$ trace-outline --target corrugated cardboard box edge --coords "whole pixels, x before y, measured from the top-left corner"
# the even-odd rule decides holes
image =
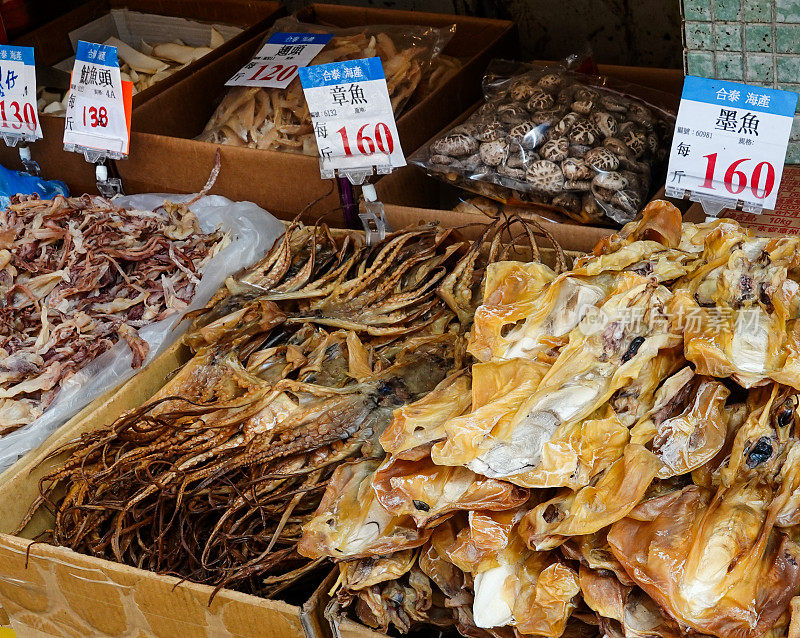
[[[27,540],[49,527],[48,517],[40,513],[25,527],[25,538],[12,536],[8,533],[19,524],[38,494],[38,480],[59,462],[59,457],[48,458],[53,452],[83,433],[110,423],[125,411],[141,404],[157,392],[168,377],[190,357],[190,350],[179,341],[117,390],[97,400],[58,430],[39,448],[25,456],[0,477],[0,603],[9,615],[20,638],[34,635],[47,636],[76,635],[142,636],[155,635],[165,638],[189,638],[222,635],[226,632],[241,638],[298,638],[306,632],[313,638],[327,636],[330,629],[322,624],[321,602],[305,606],[302,612],[298,607],[224,589],[208,604],[212,588],[80,554],[68,549]],[[374,632],[354,622],[346,621],[340,624],[340,631],[365,636]],[[553,250],[542,247],[542,260],[553,264]],[[566,241],[564,248],[574,256],[576,248]],[[409,218],[426,216],[425,211],[417,210]]]
[[[209,607],[208,602],[213,588],[79,554],[70,550],[11,536],[7,532],[18,524],[38,493],[38,479],[57,462],[46,458],[65,443],[82,433],[110,423],[123,412],[151,397],[163,384],[168,375],[189,358],[188,348],[178,342],[93,410],[86,409],[55,433],[38,449],[27,455],[0,477],[0,509],[3,513],[0,538],[0,600],[20,638],[29,635],[29,629],[45,635],[97,635],[122,636],[151,635],[180,638],[231,635],[252,638],[259,636],[270,638],[303,636],[298,607],[229,590],[221,590]],[[33,535],[45,528],[46,519],[40,515],[25,529]]]

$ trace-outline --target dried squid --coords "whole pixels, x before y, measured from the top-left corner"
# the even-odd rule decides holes
[[[55,508],[51,541],[84,553],[199,582],[273,596],[312,575],[327,559],[304,557],[295,550],[305,524],[319,506],[328,484],[352,494],[383,458],[380,440],[396,409],[423,400],[437,386],[465,374],[468,322],[481,297],[482,270],[505,255],[501,241],[507,222],[501,220],[488,227],[482,241],[492,241],[488,249],[458,241],[451,232],[428,224],[396,233],[371,247],[355,234],[334,235],[326,228],[293,223],[267,256],[238,279],[231,278],[201,313],[185,338],[195,354],[154,397],[111,424],[84,435],[64,448],[65,462],[41,480],[42,495],[30,512],[44,505]],[[380,530],[396,539],[415,531],[415,520],[406,517]],[[350,554],[372,546],[369,535],[351,538]],[[415,548],[425,541],[426,533],[405,537],[403,547]],[[487,498],[494,486],[488,485],[483,493],[464,495],[464,499]],[[362,512],[367,518],[382,507],[377,501]],[[515,488],[503,488],[514,503]]]
[[[334,624],[347,613],[378,630],[407,632],[428,625],[453,628],[465,636],[636,638],[774,638],[798,636],[800,617],[800,375],[797,368],[800,272],[795,263],[800,246],[795,238],[762,239],[727,219],[701,224],[682,223],[679,211],[665,202],[653,202],[640,218],[604,241],[567,271],[557,275],[539,264],[504,262],[490,264],[468,341],[469,369],[443,379],[430,394],[397,410],[379,440],[386,455],[336,473],[297,547],[302,555],[338,560],[340,577],[326,614]]]
[[[133,353],[133,367],[140,367],[149,348],[136,330],[186,309],[193,297],[201,268],[230,240],[224,232],[202,233],[198,221],[186,205],[167,202],[155,211],[126,210],[102,198],[81,197],[40,200],[31,196],[17,196],[0,215],[0,327],[0,436],[36,420],[53,401],[62,383],[121,339],[128,343]]]

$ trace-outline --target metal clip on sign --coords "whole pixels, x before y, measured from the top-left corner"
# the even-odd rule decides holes
[[[366,213],[359,213],[359,217],[363,226],[366,238],[367,245],[371,246],[383,240],[391,230],[386,218],[383,204],[377,200],[377,195],[373,184],[365,184],[362,188],[362,192],[365,202]]]
[[[121,179],[117,177],[109,178],[108,171],[108,167],[103,163],[99,163],[95,165],[96,172],[97,188],[101,195],[107,198],[111,198],[117,195],[124,194]]]

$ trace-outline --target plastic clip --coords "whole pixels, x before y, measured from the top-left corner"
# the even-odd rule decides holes
[[[107,198],[111,198],[117,195],[124,194],[122,186],[122,182],[120,178],[109,178],[108,173],[108,167],[104,164],[96,164],[96,171],[97,188],[101,195]]]
[[[373,184],[365,184],[362,188],[362,192],[365,202],[365,213],[358,213],[365,233],[367,245],[371,246],[383,240],[391,230],[385,215],[383,204],[377,200],[377,195]]]
[[[375,153],[369,156],[369,164],[365,166],[365,159],[360,156],[340,157],[321,157],[319,161],[320,165],[320,174],[323,179],[330,179],[336,177],[346,177],[354,185],[363,185],[367,177],[374,174],[383,175],[392,173],[392,168],[390,155],[383,153]]]
[[[26,172],[31,175],[40,177],[41,169],[38,163],[32,159],[30,149],[28,146],[20,146],[18,150],[19,152],[20,158]]]

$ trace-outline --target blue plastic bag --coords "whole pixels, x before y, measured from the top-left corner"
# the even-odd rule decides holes
[[[51,199],[58,195],[69,196],[69,190],[64,182],[57,180],[47,180],[19,171],[10,170],[0,165],[0,207],[4,208],[9,205],[11,196],[18,194],[38,194],[41,199]]]

